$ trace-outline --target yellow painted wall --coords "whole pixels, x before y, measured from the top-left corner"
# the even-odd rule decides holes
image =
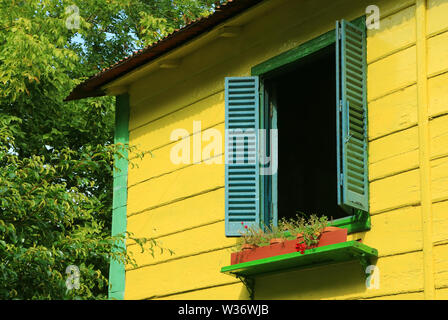
[[[333,29],[337,19],[351,20],[363,15],[367,5],[378,4],[381,14],[380,30],[368,30],[367,48],[368,76],[370,202],[372,226],[370,231],[349,235],[350,239],[360,239],[379,251],[380,289],[367,289],[359,263],[349,263],[272,275],[256,278],[255,299],[448,299],[448,90],[448,0],[408,1],[400,0],[354,1],[268,0],[227,23],[242,27],[239,36],[234,38],[216,38],[200,46],[193,43],[172,53],[181,57],[181,65],[175,69],[155,69],[130,85],[130,144],[135,145],[142,151],[152,151],[141,160],[132,160],[138,167],[129,166],[127,228],[137,236],[153,237],[164,246],[176,251],[174,255],[156,254],[155,258],[141,253],[136,245],[129,241],[128,250],[136,256],[139,267],[127,266],[125,299],[248,299],[248,293],[242,284],[234,278],[220,273],[220,268],[230,263],[230,248],[236,240],[224,237],[224,164],[173,164],[170,160],[170,149],[177,143],[169,140],[173,129],[183,128],[188,131],[191,142],[202,133],[193,131],[193,121],[200,120],[203,134],[208,128],[224,132],[224,76],[248,76],[253,66]],[[213,156],[222,161],[222,153]]]

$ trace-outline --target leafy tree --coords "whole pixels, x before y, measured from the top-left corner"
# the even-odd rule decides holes
[[[91,98],[67,103],[62,101],[75,86],[90,76],[128,55],[133,51],[156,41],[196,18],[211,13],[215,4],[210,0],[1,0],[0,5],[0,299],[101,299],[107,297],[108,267],[112,249],[123,236],[111,237],[112,174],[114,156],[121,146],[113,145],[114,97]],[[77,265],[81,273],[80,289],[67,291],[65,270],[68,265]],[[73,4],[79,9],[79,29],[71,29],[66,26],[74,18]],[[131,263],[133,258],[118,250],[115,254],[117,258]],[[156,243],[152,240],[146,244],[154,251]],[[143,246],[145,241],[137,238],[138,243]]]

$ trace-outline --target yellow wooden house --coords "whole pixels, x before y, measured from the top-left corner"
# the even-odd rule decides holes
[[[124,266],[111,262],[110,298],[126,299],[448,299],[448,18],[448,0],[324,0],[229,0],[208,17],[197,20],[159,41],[95,75],[73,90],[68,100],[104,95],[117,95],[116,140],[149,152],[141,161],[133,152],[116,164],[122,169],[114,175],[113,233],[128,231],[138,237],[150,237],[176,253],[152,256],[141,252],[136,244],[128,241],[126,247],[136,258],[139,267]],[[306,254],[260,261],[244,266],[230,266],[230,254],[244,223],[257,226],[293,216],[298,210],[320,212],[333,217],[333,225],[348,229],[347,246],[315,253],[315,259],[303,265]],[[230,145],[232,128],[268,132],[264,138],[258,134],[248,136],[242,152]],[[234,164],[230,161],[243,154],[252,160]],[[264,158],[258,157],[263,148]]]

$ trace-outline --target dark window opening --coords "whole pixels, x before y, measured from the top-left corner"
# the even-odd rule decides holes
[[[336,78],[335,45],[331,45],[299,60],[294,66],[290,65],[279,73],[265,81],[271,105],[276,110],[269,110],[269,117],[276,112],[278,135],[278,153],[277,199],[278,219],[294,217],[299,213],[323,215],[335,219],[347,216],[347,213],[340,208],[337,203],[336,117]]]

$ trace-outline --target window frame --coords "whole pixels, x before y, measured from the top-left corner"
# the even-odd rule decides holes
[[[277,129],[276,122],[276,109],[273,107],[273,120],[269,120],[267,113],[271,112],[269,104],[270,99],[265,87],[265,79],[273,74],[278,72],[297,62],[301,59],[326,47],[336,43],[336,29],[333,29],[296,47],[256,65],[251,68],[251,76],[257,76],[259,79],[259,107],[259,122],[259,129]],[[267,226],[272,222],[276,227],[278,223],[277,198],[277,175],[273,176],[264,176],[260,177],[260,194],[262,201],[260,204],[260,222]],[[331,226],[339,227],[348,229],[348,233],[362,232],[370,229],[371,226],[370,213],[360,210],[354,210],[355,214],[345,217],[333,220]],[[365,16],[362,16],[350,22],[360,27],[365,28]],[[272,206],[272,216],[270,213],[269,206]]]

